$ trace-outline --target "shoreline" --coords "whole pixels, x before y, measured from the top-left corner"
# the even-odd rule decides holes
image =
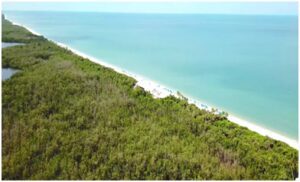
[[[102,66],[110,68],[119,73],[133,78],[137,81],[136,86],[140,86],[146,91],[150,92],[154,98],[163,98],[171,95],[180,98],[183,96],[186,98],[189,104],[195,104],[199,109],[203,109],[212,112],[213,108],[205,104],[198,99],[196,100],[189,97],[185,97],[185,95],[178,95],[177,90],[173,90],[166,87],[150,79],[144,77],[137,74],[132,73],[116,66],[110,64],[100,59],[90,56],[62,43],[46,38],[61,47],[67,49],[71,51],[75,54],[84,58],[86,58],[93,62]],[[228,113],[227,119],[231,122],[247,128],[252,131],[264,136],[267,136],[273,139],[281,141],[298,150],[299,150],[299,144],[297,140],[296,140],[262,127],[258,125],[245,120]],[[43,36],[42,35],[28,27],[10,20],[14,24],[25,28],[32,33],[39,36]],[[217,109],[214,113],[218,114],[223,111]]]

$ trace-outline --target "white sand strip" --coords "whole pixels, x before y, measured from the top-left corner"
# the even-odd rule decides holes
[[[14,22],[11,21],[13,25],[15,25],[23,27],[30,31],[32,33],[38,36],[40,36],[42,35],[38,33],[31,29],[30,28],[18,23]]]
[[[177,92],[155,82],[149,79],[147,79],[139,75],[131,73],[125,70],[105,62],[102,60],[93,57],[83,53],[64,44],[51,40],[51,41],[55,43],[59,46],[70,50],[76,54],[82,57],[86,58],[95,63],[112,69],[119,73],[124,74],[137,80],[136,84],[152,94],[154,98],[163,98],[172,95],[176,97],[180,97]],[[300,146],[297,140],[291,139],[283,135],[257,125],[230,114],[228,116],[228,120],[232,121],[232,122],[245,127],[264,136],[267,136],[273,139],[278,140],[284,142],[294,148],[298,150]],[[212,111],[212,107],[209,106],[191,98],[187,98],[189,104],[195,104],[198,108],[203,109],[208,111]],[[27,29],[32,33],[40,36],[40,34],[28,27],[18,23],[13,22],[13,24],[21,26]],[[219,110],[217,110],[217,113],[222,112]]]
[[[241,126],[247,127],[247,128],[260,134],[264,136],[267,136],[273,139],[275,139],[286,143],[292,147],[298,150],[299,150],[299,145],[298,141],[289,138],[283,135],[279,134],[275,132],[262,127],[254,124],[252,123],[237,117],[230,114],[229,114],[227,118],[231,121]]]

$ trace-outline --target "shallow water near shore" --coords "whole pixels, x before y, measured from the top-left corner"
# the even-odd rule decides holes
[[[297,43],[297,16],[265,16],[177,15],[125,14],[91,13],[35,12],[4,12],[7,18],[32,28],[38,32],[53,40],[63,43],[92,56],[106,61],[112,64],[130,71],[147,77],[215,107],[219,108],[274,131],[281,133],[294,139],[298,138],[298,97],[297,52],[298,48]]]

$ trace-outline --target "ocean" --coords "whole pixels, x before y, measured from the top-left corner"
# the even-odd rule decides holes
[[[84,12],[54,12],[6,11],[5,15],[8,19],[29,27],[52,40],[60,42],[96,58],[103,60],[108,63],[143,76],[182,93],[182,94],[195,99],[261,126],[296,140],[298,139],[298,16],[262,15],[222,15],[200,14],[135,14]]]

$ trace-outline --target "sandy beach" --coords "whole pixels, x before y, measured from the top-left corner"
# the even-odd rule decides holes
[[[156,82],[146,78],[140,75],[135,74],[123,69],[116,66],[110,64],[100,59],[90,56],[62,43],[51,40],[53,42],[62,47],[67,49],[80,56],[86,58],[95,63],[112,69],[119,73],[124,74],[137,80],[136,85],[141,87],[152,94],[154,98],[163,98],[172,95],[176,97],[182,97],[176,93],[177,91],[168,88]],[[247,127],[247,128],[264,136],[268,136],[269,137],[286,143],[295,149],[299,149],[299,145],[298,141],[289,138],[283,135],[262,127],[240,118],[230,114],[228,116],[228,120],[241,126]],[[185,97],[188,99],[188,103],[195,104],[198,108],[203,109],[208,111],[212,111],[212,107],[209,106],[198,100],[193,99],[188,97]],[[13,24],[18,25],[24,27],[34,34],[42,35],[28,27],[18,23],[14,22]],[[217,113],[222,111],[221,110],[217,110]]]

